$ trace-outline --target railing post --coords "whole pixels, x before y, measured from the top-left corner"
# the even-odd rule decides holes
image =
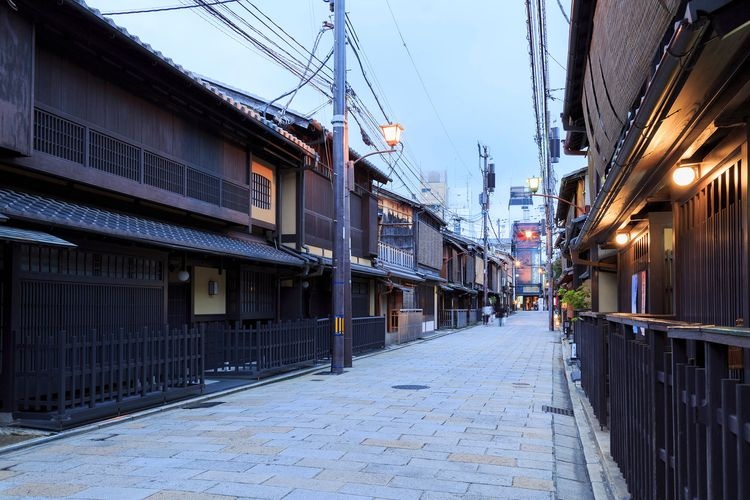
[[[200,339],[199,337],[200,353],[199,352],[200,359],[200,377],[201,393],[205,388],[205,335],[205,325],[201,324],[199,331]]]
[[[90,376],[89,381],[90,385],[89,398],[89,407],[93,409],[96,405],[96,396],[97,392],[96,383],[96,368],[97,358],[96,354],[97,340],[97,329],[92,329],[91,332],[90,355]]]
[[[58,417],[60,420],[64,419],[66,410],[66,354],[67,334],[66,330],[60,330],[58,338],[58,358],[59,362],[58,369]]]

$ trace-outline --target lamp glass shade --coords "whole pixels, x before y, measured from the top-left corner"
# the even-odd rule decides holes
[[[190,275],[188,271],[184,270],[182,270],[178,272],[177,277],[180,282],[186,282],[190,279]]]
[[[672,175],[672,179],[675,184],[679,186],[687,186],[691,184],[696,178],[696,173],[695,168],[688,166],[681,166],[674,170]]]
[[[531,239],[533,234],[531,230],[525,230],[524,233],[525,238],[527,239]]]
[[[532,193],[536,193],[539,189],[541,182],[541,178],[539,177],[531,177],[527,179],[527,181],[529,188]]]
[[[617,245],[625,245],[630,239],[629,233],[625,232],[618,232],[615,237],[615,241]]]
[[[399,123],[394,124],[390,124],[384,125],[380,125],[380,128],[383,134],[385,141],[389,147],[394,147],[400,142],[400,138],[403,128]]]

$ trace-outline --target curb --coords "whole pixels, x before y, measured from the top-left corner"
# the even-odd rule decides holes
[[[566,376],[566,381],[574,412],[575,420],[583,450],[593,493],[596,500],[623,500],[630,499],[626,484],[617,465],[609,455],[609,432],[598,430],[599,424],[587,399],[581,388],[571,379],[572,369],[566,362],[571,353],[569,342],[563,338],[562,343],[563,364]]]

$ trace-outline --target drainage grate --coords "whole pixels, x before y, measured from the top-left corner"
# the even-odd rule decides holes
[[[182,409],[198,409],[209,408],[224,404],[224,401],[212,401],[210,402],[204,402],[186,405],[182,406]]]
[[[517,382],[518,383],[514,383],[511,385],[518,387],[529,387],[530,385],[529,383]]]
[[[569,416],[574,416],[574,411],[571,409],[561,408],[544,405],[542,407],[543,412],[552,413]]]
[[[423,385],[394,385],[396,386],[392,386],[392,388],[402,390],[418,390],[429,389],[429,386]]]
[[[316,382],[320,382],[324,380],[322,379],[310,379],[310,381]]]

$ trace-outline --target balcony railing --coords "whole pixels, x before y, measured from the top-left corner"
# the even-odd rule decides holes
[[[250,193],[249,187],[236,184],[182,161],[177,161],[151,151],[147,146],[117,137],[109,132],[98,131],[95,127],[63,117],[61,112],[35,107],[34,150],[77,163],[84,166],[200,201],[243,213],[249,213]]]
[[[582,385],[602,426],[609,426],[612,458],[618,463],[633,498],[748,498],[750,491],[748,480],[750,449],[750,355],[750,329],[708,326],[679,322],[667,317],[610,314],[582,313],[580,321],[575,322],[575,332],[582,373]]]
[[[385,243],[379,242],[378,245],[378,258],[385,262],[401,266],[405,268],[412,269],[414,268],[414,256],[413,252],[403,250],[389,245]]]

